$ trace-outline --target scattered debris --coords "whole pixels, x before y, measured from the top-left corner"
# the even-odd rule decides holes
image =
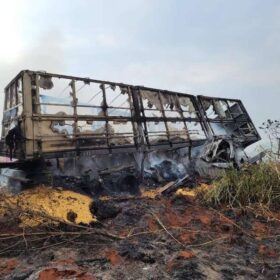
[[[230,209],[222,206],[219,210],[207,207],[201,204],[199,200],[185,196],[173,194],[169,196],[160,196],[156,199],[141,197],[141,199],[113,200],[107,201],[110,206],[122,210],[90,226],[69,223],[61,221],[60,224],[42,224],[34,228],[26,227],[22,228],[18,220],[9,215],[0,217],[0,279],[16,279],[20,277],[28,279],[39,279],[39,275],[47,277],[86,279],[148,279],[156,277],[162,279],[184,279],[191,276],[195,279],[212,279],[235,278],[241,274],[247,279],[274,279],[279,273],[279,239],[280,231],[279,220],[269,220],[263,215],[256,216],[253,210]]]
[[[188,175],[186,175],[182,178],[180,178],[175,181],[176,182],[171,182],[166,185],[160,189],[160,194],[169,194],[174,191],[183,184],[186,184],[186,181],[190,180],[190,176]]]

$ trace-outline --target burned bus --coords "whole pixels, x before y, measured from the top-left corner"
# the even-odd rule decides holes
[[[4,104],[1,140],[1,164],[4,170],[24,170],[26,179],[32,181],[36,174],[47,173],[49,178],[54,184],[54,178],[65,178],[69,181],[74,178],[84,178],[93,185],[100,184],[106,185],[113,189],[121,185],[125,188],[135,184],[144,176],[157,177],[158,181],[182,176],[188,173],[197,173],[203,176],[213,176],[213,170],[240,165],[251,160],[243,150],[248,146],[258,141],[260,137],[241,100],[200,96],[146,87],[37,71],[23,70],[6,86],[4,94]],[[22,176],[12,176],[8,179],[23,180]]]

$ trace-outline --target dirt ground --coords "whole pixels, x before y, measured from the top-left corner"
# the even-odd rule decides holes
[[[213,279],[278,279],[280,275],[280,215],[274,213],[274,219],[269,219],[248,208],[243,210],[226,208],[214,209],[203,205],[191,197],[177,196],[173,194],[167,197],[162,196],[156,199],[145,197],[117,199],[109,201],[97,201],[93,204],[92,211],[99,221],[90,226],[65,224],[55,225],[42,225],[34,228],[20,227],[19,219],[6,215],[0,219],[0,279],[38,279],[42,280],[65,279],[82,279],[86,280],[99,279]]]

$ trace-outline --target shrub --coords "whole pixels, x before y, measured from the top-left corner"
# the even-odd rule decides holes
[[[270,208],[280,208],[280,164],[275,162],[267,162],[265,163],[261,163],[257,165],[250,165],[245,167],[240,170],[232,169],[226,171],[224,175],[213,182],[213,187],[203,194],[203,199],[210,203],[216,205],[226,204],[234,207],[239,206],[239,207],[256,204]]]

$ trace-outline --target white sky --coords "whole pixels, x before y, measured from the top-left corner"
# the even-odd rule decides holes
[[[2,93],[6,84],[22,69],[41,70],[149,86],[197,94],[238,98],[242,100],[257,126],[267,119],[279,119],[280,93],[280,1],[274,0],[192,0],[125,0],[113,1],[75,0],[71,1],[37,0],[0,0],[0,88]],[[3,94],[0,100],[3,103]]]

